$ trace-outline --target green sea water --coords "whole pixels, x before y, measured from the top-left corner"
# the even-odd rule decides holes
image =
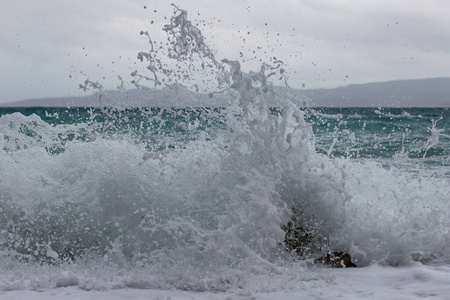
[[[274,268],[298,268],[296,261],[311,262],[333,252],[347,252],[355,264],[362,267],[375,263],[397,266],[419,261],[423,263],[450,261],[448,250],[448,179],[450,174],[448,126],[450,121],[448,108],[300,108],[289,102],[282,107],[270,107],[253,93],[242,106],[181,108],[144,107],[123,109],[109,108],[0,108],[0,262],[14,270],[22,266],[59,265],[74,271],[103,269],[102,274],[137,270],[147,286],[207,290],[224,290],[235,287],[255,274],[273,274]],[[287,242],[291,226],[297,229],[296,248]],[[193,275],[180,279],[180,268]]]
[[[386,161],[400,157],[440,166],[447,165],[450,152],[450,140],[446,132],[450,125],[450,110],[445,108],[304,108],[306,121],[311,125],[314,133],[314,141],[317,151],[331,157],[365,158]],[[131,137],[138,143],[144,143],[148,149],[160,150],[178,147],[201,136],[213,140],[219,131],[227,130],[227,122],[221,108],[132,108],[121,110],[113,109],[77,108],[52,108],[34,107],[12,108],[0,108],[0,116],[16,113],[26,116],[35,115],[48,125],[75,125],[79,127],[70,127],[65,134],[61,133],[54,139],[55,144],[48,149],[51,155],[63,150],[65,142],[75,140],[88,142],[97,136],[113,139],[119,139],[124,136]],[[21,124],[22,133],[30,137],[39,138],[39,134],[33,130],[33,122]],[[5,145],[4,150],[12,151],[20,149],[21,144],[11,148]],[[282,113],[278,108],[271,108],[274,115]],[[432,140],[434,128],[438,131],[435,135],[435,141]],[[6,134],[3,139],[8,139]]]

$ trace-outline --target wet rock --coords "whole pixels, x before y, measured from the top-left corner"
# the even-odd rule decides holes
[[[285,232],[284,246],[287,251],[295,255],[300,259],[314,259],[314,262],[327,265],[331,267],[340,268],[358,267],[353,263],[351,255],[344,251],[330,251],[327,237],[320,233],[319,229],[313,226],[308,225],[304,220],[302,212],[296,209],[292,209],[293,214],[291,219],[287,224],[282,226],[282,228]]]
[[[357,265],[352,262],[352,259],[350,255],[346,252],[330,252],[325,256],[321,257],[315,260],[316,263],[320,263],[328,265],[332,267],[339,268],[350,268],[357,267]]]

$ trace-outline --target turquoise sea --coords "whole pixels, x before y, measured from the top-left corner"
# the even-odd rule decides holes
[[[414,163],[441,166],[447,166],[450,139],[445,131],[450,125],[449,108],[371,108],[363,107],[339,108],[317,107],[315,108],[301,108],[305,113],[305,119],[312,127],[314,134],[314,146],[318,152],[331,157],[344,157],[352,159],[370,159],[384,161],[387,165],[398,163],[399,156]],[[94,137],[111,138],[109,139],[132,137],[136,143],[146,144],[147,149],[162,149],[179,147],[190,140],[194,140],[200,136],[206,136],[213,140],[219,131],[228,130],[223,112],[226,108],[210,108],[206,107],[192,108],[144,108],[114,109],[83,108],[5,107],[0,109],[0,115],[6,118],[16,112],[24,116],[35,115],[49,126],[68,125],[80,126],[76,129],[72,128],[65,133],[52,138],[53,145],[46,145],[50,155],[63,151],[65,143],[73,141],[89,141]],[[35,137],[42,139],[30,124],[24,119],[23,129],[28,128],[22,134],[31,138]],[[27,145],[6,146],[2,150],[10,151],[19,150]],[[282,114],[281,109],[273,107],[270,112],[275,115]]]
[[[446,133],[450,120],[447,108],[341,108],[271,107],[258,102],[256,96],[246,107],[208,108],[45,108],[39,107],[1,108],[0,123],[0,260],[14,269],[18,264],[65,265],[71,269],[93,264],[98,268],[111,268],[116,272],[141,266],[147,285],[193,289],[220,290],[233,287],[244,279],[247,273],[271,273],[271,265],[288,265],[293,261],[316,261],[330,253],[348,253],[356,265],[365,266],[375,262],[396,266],[414,260],[429,263],[448,260],[447,243],[448,187],[450,138]],[[197,275],[180,280],[178,268],[184,268]],[[161,274],[155,283],[150,277],[155,272]]]

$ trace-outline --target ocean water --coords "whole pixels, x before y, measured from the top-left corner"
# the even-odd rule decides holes
[[[294,289],[301,282],[319,281],[325,284],[330,279],[322,273],[330,266],[320,263],[329,253],[347,253],[355,265],[373,271],[373,265],[391,267],[447,265],[450,258],[449,137],[446,133],[449,123],[448,110],[439,108],[311,108],[286,94],[280,95],[270,82],[273,75],[285,82],[283,62],[273,58],[256,72],[243,73],[239,62],[224,59],[219,62],[205,43],[200,30],[188,21],[187,12],[174,6],[175,15],[164,29],[168,34],[170,43],[167,53],[153,47],[155,43],[147,31],[150,51],[138,53],[138,59],[147,62],[147,76],[134,71],[132,84],[141,89],[144,80],[168,91],[169,98],[191,98],[193,90],[225,99],[221,108],[204,105],[193,107],[160,107],[38,108],[0,108],[0,290],[36,290],[72,286],[87,290],[127,288],[176,289],[195,291],[250,290],[254,292],[274,292]],[[101,85],[87,80],[81,87],[102,94]],[[162,59],[171,60],[178,68],[169,69]]]
[[[449,258],[448,213],[449,139],[444,130],[449,120],[447,109],[431,108],[382,109],[378,108],[276,108],[265,106],[262,122],[254,119],[250,122],[234,108],[131,108],[126,110],[81,108],[1,108],[0,125],[2,129],[0,186],[1,258],[3,268],[15,276],[16,268],[45,269],[63,266],[74,274],[100,269],[106,273],[90,274],[84,289],[140,285],[151,288],[178,288],[198,290],[225,290],[248,284],[250,274],[261,276],[280,273],[280,268],[296,268],[307,272],[317,258],[331,252],[347,251],[359,267],[376,263],[401,267],[417,260],[427,264],[447,262]],[[300,251],[286,247],[283,227],[294,219],[302,229]],[[12,289],[9,276],[4,276],[1,289]],[[128,275],[117,282],[114,276],[105,279],[110,272]],[[54,284],[50,280],[46,283],[22,281],[22,285]],[[127,278],[135,271],[140,280]]]

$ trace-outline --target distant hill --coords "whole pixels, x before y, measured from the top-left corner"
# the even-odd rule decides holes
[[[450,107],[450,78],[433,78],[431,79],[403,80],[350,85],[331,89],[314,89],[304,90],[276,87],[276,92],[283,97],[292,97],[299,103],[305,102],[314,107]],[[126,91],[106,91],[102,97],[102,104],[106,106],[124,107],[135,106],[157,106],[161,107],[176,106],[226,106],[226,101],[222,95],[215,95],[212,99],[208,95],[180,90],[128,90]],[[0,104],[2,106],[17,107],[32,106],[55,107],[98,107],[100,102],[98,95],[90,95],[82,97],[48,98],[27,100],[4,104]],[[277,105],[274,101],[271,105]]]
[[[431,79],[403,80],[352,85],[345,86],[331,89],[324,89],[306,90],[300,91],[303,95],[311,100],[311,106],[356,107],[376,106],[387,107],[450,107],[450,78],[433,78]]]
[[[111,90],[102,92],[101,102],[103,106],[109,106],[121,108],[126,107],[140,106],[145,107],[161,107],[204,106],[224,106],[223,101],[223,97],[219,96],[215,96],[211,99],[205,94],[197,93],[181,89],[164,89],[160,90],[148,89],[133,89],[125,91]],[[100,107],[100,99],[98,95],[94,94],[90,94],[86,96],[34,99],[19,101],[3,104],[0,103],[0,106],[15,107]]]

